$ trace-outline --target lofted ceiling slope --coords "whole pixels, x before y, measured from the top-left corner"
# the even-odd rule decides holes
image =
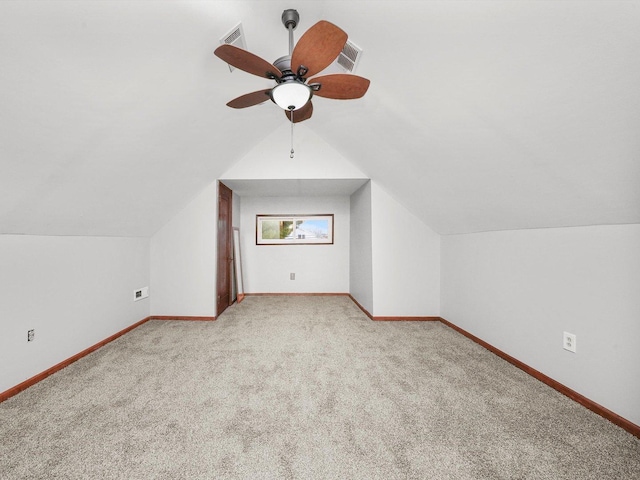
[[[288,37],[279,19],[284,8],[296,8],[302,17],[295,39],[321,18],[341,26],[364,52],[357,73],[373,81],[366,97],[351,102],[314,98],[314,115],[305,124],[368,177],[377,182],[434,230],[442,234],[495,230],[640,222],[640,1],[299,1],[101,2],[24,0],[0,2],[0,213],[0,233],[137,236],[150,236],[201,191],[286,122],[283,112],[270,102],[244,110],[231,110],[224,103],[242,94],[271,86],[271,82],[237,70],[232,73],[213,53],[221,36],[242,21],[248,49],[271,62],[287,53]]]

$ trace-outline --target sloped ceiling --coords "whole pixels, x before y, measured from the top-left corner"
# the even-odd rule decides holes
[[[364,99],[345,102],[316,98],[314,116],[304,124],[366,175],[377,182],[434,230],[443,234],[492,230],[640,222],[640,2],[634,1],[329,1],[75,2],[63,1],[33,2],[25,0],[0,2],[0,233],[150,236],[197,194],[282,125],[286,117],[271,102],[240,111],[225,107],[227,100],[272,85],[269,81],[229,68],[212,54],[222,36],[241,20],[249,50],[270,61],[287,53],[288,38],[279,18],[285,8],[296,8],[302,17],[295,38],[321,18],[341,26],[364,51],[357,73],[373,81]]]

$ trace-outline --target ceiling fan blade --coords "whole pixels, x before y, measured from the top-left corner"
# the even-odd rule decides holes
[[[292,53],[291,68],[294,73],[297,73],[299,66],[304,65],[308,70],[304,77],[309,77],[323,70],[332,63],[342,50],[348,38],[347,34],[341,29],[332,23],[322,20],[317,23],[304,33],[297,43]]]
[[[368,79],[358,76],[349,74],[331,74],[313,78],[309,80],[309,85],[320,84],[321,88],[314,92],[314,96],[336,99],[356,99],[361,97],[367,92],[370,82]]]
[[[305,105],[297,110],[293,111],[293,123],[298,123],[308,119],[312,116],[313,110],[313,106],[311,100]],[[285,113],[290,122],[291,120],[291,116],[292,112],[285,109]]]
[[[270,99],[269,93],[272,89],[266,89],[246,94],[236,98],[227,103],[227,106],[238,109],[244,108],[256,105],[264,102]]]
[[[247,51],[229,44],[225,44],[218,47],[213,53],[227,63],[246,72],[262,77],[272,78],[270,74],[280,77],[282,74],[278,68],[265,60]]]

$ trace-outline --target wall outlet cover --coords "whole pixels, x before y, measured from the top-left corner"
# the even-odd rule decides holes
[[[576,353],[576,335],[568,332],[563,332],[563,348],[571,352]]]

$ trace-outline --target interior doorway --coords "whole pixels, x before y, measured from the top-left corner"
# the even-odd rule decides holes
[[[232,190],[219,181],[218,190],[218,208],[217,239],[218,247],[217,252],[217,311],[216,315],[219,316],[232,303],[231,290],[231,273],[233,257],[232,252]]]

